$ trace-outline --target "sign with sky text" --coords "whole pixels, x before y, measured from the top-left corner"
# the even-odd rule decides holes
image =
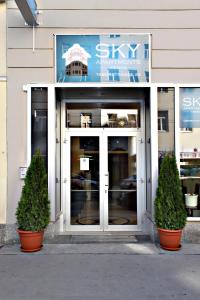
[[[109,35],[56,35],[56,55],[55,59],[56,65],[56,81],[59,82],[136,82],[144,83],[150,81],[150,34],[111,34]]]
[[[200,88],[180,88],[180,128],[200,128]]]

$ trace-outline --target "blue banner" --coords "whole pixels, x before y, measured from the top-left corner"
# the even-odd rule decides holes
[[[59,82],[144,82],[149,82],[149,34],[122,35],[118,34],[112,34],[110,35],[56,35],[56,81]]]
[[[180,128],[200,128],[200,88],[180,88]]]

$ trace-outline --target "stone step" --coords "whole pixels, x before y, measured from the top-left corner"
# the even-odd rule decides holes
[[[110,243],[122,243],[126,244],[129,243],[150,242],[151,240],[150,236],[146,234],[140,234],[136,233],[138,234],[126,234],[122,235],[122,234],[118,235],[114,234],[106,235],[108,234],[102,235],[98,235],[92,234],[94,235],[78,234],[61,234],[54,236],[51,240],[50,238],[46,239],[45,239],[44,243],[51,244],[85,244]]]

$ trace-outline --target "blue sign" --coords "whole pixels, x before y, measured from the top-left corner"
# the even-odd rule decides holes
[[[149,58],[149,34],[143,34],[127,35],[123,34],[113,34],[109,35],[56,35],[56,81],[59,82],[144,82],[149,82],[149,67],[150,63]]]
[[[180,88],[180,128],[200,128],[200,88]]]

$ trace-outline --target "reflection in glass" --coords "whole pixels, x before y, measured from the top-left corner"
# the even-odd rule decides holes
[[[99,137],[91,137],[71,137],[71,225],[99,225]]]
[[[92,127],[92,114],[90,113],[81,113],[80,116],[81,127],[83,128],[87,128]]]
[[[109,208],[109,225],[133,225],[137,224],[137,180],[136,173],[137,175],[136,156],[136,137],[123,137],[108,137],[108,160],[109,182],[108,198]]]
[[[193,217],[200,217],[200,137],[200,126],[198,115],[199,117],[199,103],[194,101],[192,106],[187,107],[186,112],[182,111],[184,107],[183,99],[187,97],[188,102],[186,104],[190,103],[194,99],[199,99],[200,92],[200,88],[180,88],[180,176],[182,184],[182,189],[185,196],[185,202],[188,216]],[[195,205],[189,201],[186,202],[188,196],[195,196],[196,194],[197,200]],[[192,204],[192,207],[188,206],[188,204]]]
[[[159,88],[158,89],[158,149],[159,167],[160,167],[163,157],[167,154],[172,155],[170,154],[174,154],[174,136],[175,120],[174,115],[175,117],[174,95],[175,97],[174,88],[161,87]]]
[[[140,126],[139,123],[139,109],[102,109],[101,112],[101,127],[105,127],[122,128],[137,128]]]
[[[83,108],[77,109],[67,109],[66,107],[66,127],[73,128],[80,128],[78,127],[84,128],[97,127],[101,127],[101,110],[97,108],[95,109],[89,108],[91,109],[81,109]]]
[[[36,150],[39,149],[45,161],[46,168],[47,168],[48,162],[48,146],[47,148],[48,140],[47,135],[48,127],[47,129],[48,117],[47,95],[47,88],[32,88],[31,91],[31,145],[31,155],[33,156]]]
[[[188,212],[188,216],[200,217],[200,150],[196,149],[198,141],[193,132],[200,134],[200,128],[196,128],[188,133],[184,132],[180,132],[180,147],[181,151],[180,156],[180,176],[182,184],[182,190],[185,198],[186,208]],[[197,195],[197,201],[195,207],[189,207],[188,204],[189,202],[186,203],[187,197]]]
[[[47,110],[36,110],[35,108],[34,113],[34,114],[32,117],[32,153],[34,154],[37,149],[40,149],[42,155],[46,158],[47,154]]]
[[[80,128],[78,127],[84,128],[97,127],[126,128],[140,128],[140,105],[135,103],[136,109],[103,109],[99,108],[91,109],[93,108],[87,109],[80,109],[82,108],[72,109],[66,108],[66,127],[73,128]]]

